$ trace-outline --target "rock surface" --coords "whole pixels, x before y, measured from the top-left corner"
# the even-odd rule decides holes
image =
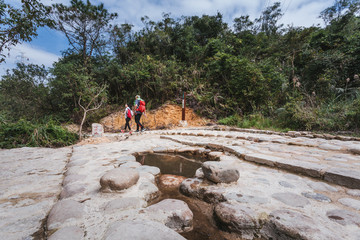
[[[207,179],[216,183],[227,183],[236,182],[239,178],[239,171],[230,165],[225,163],[212,161],[208,161],[203,163],[202,168],[204,175]]]
[[[103,239],[106,240],[132,240],[136,239],[147,240],[151,240],[155,239],[160,240],[166,240],[170,239],[177,240],[186,240],[183,237],[173,230],[160,223],[151,221],[137,220],[133,221],[129,220],[122,220],[124,221],[119,221],[111,224],[107,230]]]

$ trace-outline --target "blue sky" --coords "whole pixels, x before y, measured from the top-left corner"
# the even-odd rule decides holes
[[[263,10],[277,1],[269,0],[105,0],[101,1],[97,0],[89,0],[94,4],[104,3],[106,9],[110,12],[114,12],[118,13],[118,18],[114,21],[120,24],[125,22],[135,25],[135,30],[142,29],[141,17],[146,16],[155,21],[162,19],[162,13],[170,13],[173,18],[196,15],[200,16],[204,14],[213,15],[219,12],[223,14],[223,19],[232,27],[234,18],[244,15],[249,15],[251,20],[258,18]],[[14,67],[16,62],[20,60],[22,55],[25,57],[25,61],[29,63],[40,64],[50,67],[61,56],[61,52],[68,47],[66,38],[60,33],[47,28],[41,28],[38,32],[38,37],[31,42],[20,44],[12,48],[5,63],[0,64],[0,75],[3,75],[7,69]],[[286,25],[303,26],[308,27],[319,24],[323,24],[322,20],[318,18],[321,11],[333,4],[334,0],[278,0],[281,4],[282,10],[284,14],[280,22]],[[57,3],[69,4],[70,0],[39,0],[46,5]],[[5,0],[5,2],[16,6],[20,6],[20,0]]]

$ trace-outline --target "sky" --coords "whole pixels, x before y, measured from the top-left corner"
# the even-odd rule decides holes
[[[172,18],[177,18],[183,16],[187,16],[215,15],[218,11],[223,15],[223,20],[231,26],[233,25],[233,19],[237,17],[249,15],[251,20],[258,18],[265,9],[273,4],[277,0],[103,0],[89,0],[93,4],[104,3],[105,8],[112,13],[117,13],[118,17],[114,22],[119,24],[126,23],[134,25],[134,29],[138,30],[142,28],[141,17],[147,16],[154,21],[162,20],[162,13],[170,13]],[[42,28],[38,30],[38,35],[32,42],[19,44],[11,48],[11,52],[6,52],[7,55],[6,62],[0,64],[0,75],[6,74],[6,69],[10,69],[15,67],[16,62],[22,61],[26,63],[30,63],[42,65],[49,67],[61,57],[61,52],[68,48],[68,44],[65,37],[62,33],[46,28]],[[334,0],[278,0],[281,4],[281,9],[284,14],[280,21],[286,26],[288,25],[309,27],[318,24],[323,25],[323,21],[319,17],[321,11],[333,5]],[[39,0],[46,5],[57,3],[69,4],[70,0]],[[19,7],[21,0],[5,0],[6,3]]]

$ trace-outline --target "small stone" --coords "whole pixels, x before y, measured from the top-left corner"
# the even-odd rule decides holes
[[[100,184],[104,192],[118,191],[129,188],[130,187],[136,184],[139,178],[139,174],[136,170],[129,168],[124,168],[126,167],[122,168],[116,168],[112,170],[111,170],[102,176],[100,180]]]
[[[116,199],[109,202],[105,207],[105,213],[112,213],[116,211],[123,211],[123,210],[139,208],[141,207],[141,202],[139,198],[133,197],[130,197],[126,198]]]
[[[80,160],[70,161],[67,165],[66,167],[69,167],[67,168],[75,166],[80,166],[84,165],[90,161],[86,159],[82,159]]]
[[[273,198],[287,205],[294,207],[303,207],[308,204],[310,203],[307,199],[299,195],[292,193],[289,192],[285,193],[276,193],[272,195]]]
[[[58,230],[49,237],[48,240],[70,240],[68,239],[75,240],[82,240],[84,236],[84,231],[80,228],[76,226],[68,226],[70,227],[65,227]]]
[[[200,168],[196,170],[195,175],[196,178],[204,178],[204,174],[202,168]]]
[[[57,228],[59,228],[62,224],[68,220],[73,219],[78,219],[83,217],[84,212],[84,208],[82,204],[76,201],[72,200],[62,200],[58,202],[57,202],[51,210],[48,217],[47,224],[47,228],[50,230]]]
[[[294,188],[295,186],[290,183],[289,183],[285,181],[280,181],[279,184],[284,187],[289,188]]]
[[[360,210],[360,201],[355,199],[349,198],[342,198],[338,200],[340,203],[344,205],[352,208],[358,210]]]
[[[227,183],[236,182],[239,178],[239,173],[237,169],[233,169],[235,168],[229,164],[221,163],[223,162],[207,161],[209,162],[204,162],[202,168],[204,175],[207,179],[216,183]]]
[[[148,240],[154,239],[159,240],[187,240],[175,231],[167,227],[163,224],[158,222],[146,220],[121,220],[123,221],[118,221],[111,224],[106,231],[104,237],[101,239],[108,240],[133,240],[137,239]]]
[[[360,215],[355,212],[347,211],[349,210],[339,209],[335,209],[337,210],[332,210],[327,212],[326,214],[328,218],[344,226],[354,224],[360,226]]]
[[[304,192],[301,194],[307,198],[313,199],[321,202],[326,202],[330,203],[331,201],[332,200],[328,197],[324,195],[318,193],[310,192]]]
[[[336,192],[338,191],[337,188],[334,187],[326,183],[322,182],[311,182],[307,184],[313,189],[317,191],[325,191]]]

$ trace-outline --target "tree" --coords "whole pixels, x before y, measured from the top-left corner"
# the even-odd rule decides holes
[[[62,4],[54,4],[53,7],[52,16],[56,24],[55,24],[54,28],[64,33],[68,40],[71,47],[71,51],[82,55],[82,64],[86,68],[92,56],[99,55],[101,56],[107,43],[104,35],[111,29],[109,25],[112,20],[117,17],[117,13],[110,13],[105,9],[103,4],[99,4],[98,6],[92,5],[89,0],[85,3],[81,0],[71,0],[69,7]]]
[[[274,4],[263,11],[261,17],[255,20],[259,25],[259,27],[258,25],[260,31],[266,33],[266,35],[273,35],[277,33],[279,29],[283,26],[282,24],[278,25],[278,22],[283,15],[281,11],[280,2],[275,2]]]
[[[4,61],[6,56],[4,53],[5,50],[9,50],[13,46],[22,42],[30,42],[33,38],[37,36],[36,32],[39,27],[48,26],[52,26],[53,22],[48,18],[48,14],[50,11],[50,7],[44,5],[37,0],[21,0],[22,4],[21,9],[17,9],[9,4],[5,4],[4,0],[0,0],[0,63]]]
[[[47,114],[52,110],[48,100],[49,98],[49,89],[47,85],[48,77],[48,72],[45,67],[32,64],[27,65],[18,63],[17,68],[13,69],[11,73],[8,70],[7,74],[3,76],[0,82],[0,97],[1,95],[0,107],[11,120],[16,120],[23,118],[30,120],[37,120]]]

